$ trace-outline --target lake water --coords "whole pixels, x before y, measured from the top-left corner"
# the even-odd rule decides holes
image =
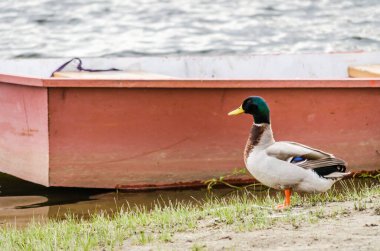
[[[179,55],[200,54],[204,55],[282,53],[346,51],[373,51],[380,50],[380,0],[375,0],[315,0],[269,0],[265,1],[251,0],[191,0],[139,0],[135,1],[111,0],[82,1],[72,0],[30,0],[26,1],[0,0],[0,58],[61,57],[113,57],[147,55]]]

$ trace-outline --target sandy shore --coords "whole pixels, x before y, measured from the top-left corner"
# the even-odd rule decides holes
[[[190,232],[176,233],[170,243],[155,242],[142,246],[136,245],[131,241],[126,241],[123,246],[123,250],[380,250],[380,195],[365,202],[365,206],[359,209],[357,204],[350,202],[329,203],[323,207],[325,211],[341,211],[336,216],[321,219],[315,223],[300,223],[294,224],[290,223],[286,224],[283,223],[266,229],[255,230],[247,232],[236,232],[231,227],[212,220],[200,220],[197,230]],[[293,208],[291,213],[304,213],[310,210],[318,210],[318,206],[311,208]]]

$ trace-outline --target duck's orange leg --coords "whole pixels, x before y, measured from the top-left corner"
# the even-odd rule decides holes
[[[277,205],[279,206],[276,208],[281,209],[282,209],[290,207],[291,203],[291,192],[292,194],[291,188],[287,189],[284,190],[285,194],[285,199],[284,204]]]

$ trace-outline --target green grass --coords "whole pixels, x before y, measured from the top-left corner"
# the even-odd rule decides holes
[[[354,201],[356,211],[366,210],[366,201],[380,195],[380,185],[358,185],[349,180],[341,182],[342,189],[333,188],[328,193],[304,195],[294,194],[292,204],[298,213],[294,213],[294,209],[279,212],[273,208],[284,200],[281,192],[274,196],[262,195],[246,190],[234,193],[224,198],[211,198],[206,201],[182,202],[165,203],[158,201],[153,209],[149,210],[143,207],[132,207],[122,208],[117,212],[113,214],[100,213],[91,215],[89,219],[78,218],[73,215],[68,215],[64,220],[49,220],[44,223],[34,222],[22,229],[5,226],[0,228],[0,250],[87,250],[102,249],[111,250],[119,248],[126,239],[137,245],[143,245],[153,241],[168,242],[172,241],[174,234],[178,232],[195,231],[201,222],[214,228],[229,228],[235,231],[250,231],[257,229],[269,228],[279,224],[288,224],[296,228],[301,224],[308,223],[312,224],[323,218],[335,217],[349,212],[344,208],[327,211],[320,206],[331,202]],[[194,245],[193,250],[202,250],[201,246]]]

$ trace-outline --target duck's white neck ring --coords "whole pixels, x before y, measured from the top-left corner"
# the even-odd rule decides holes
[[[267,123],[258,123],[260,124],[253,123],[253,127],[254,126],[260,127],[270,125]]]

